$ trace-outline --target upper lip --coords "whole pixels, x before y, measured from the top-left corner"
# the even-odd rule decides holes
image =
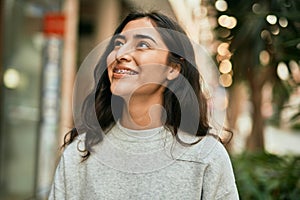
[[[116,65],[113,69],[113,71],[120,70],[126,70],[131,71],[137,73],[139,73],[137,71],[129,67],[122,65]]]

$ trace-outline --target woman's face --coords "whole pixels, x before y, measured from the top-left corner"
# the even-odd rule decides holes
[[[148,97],[155,95],[161,97],[167,82],[171,79],[172,67],[167,66],[168,54],[167,48],[160,36],[151,23],[150,19],[146,18],[136,19],[138,20],[129,21],[120,34],[115,36],[114,43],[114,48],[107,58],[108,73],[111,84],[111,92],[116,95],[123,97],[129,97],[133,95],[136,95]]]

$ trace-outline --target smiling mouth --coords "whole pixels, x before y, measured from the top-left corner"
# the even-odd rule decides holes
[[[113,73],[117,74],[128,75],[135,75],[139,74],[135,71],[127,69],[115,69],[114,68]]]
[[[117,79],[126,78],[130,76],[137,75],[138,73],[138,72],[130,68],[123,66],[119,66],[117,65],[113,70],[113,77]]]

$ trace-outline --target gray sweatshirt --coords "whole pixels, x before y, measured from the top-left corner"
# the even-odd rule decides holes
[[[228,199],[232,200],[239,199],[234,177],[232,166],[228,154],[222,144],[213,137],[209,136],[204,137],[201,141],[194,145],[184,145],[179,144],[168,130],[163,127],[152,129],[139,131],[126,129],[117,123],[105,136],[103,141],[93,147],[94,150],[86,161],[82,161],[81,152],[84,148],[84,135],[80,136],[65,149],[58,164],[49,198],[58,200],[69,199],[75,200],[80,199],[87,199],[91,200],[96,199],[111,200],[120,199],[124,200],[131,199],[153,200],[160,199],[183,199],[187,200],[204,199],[210,200],[217,199]],[[191,142],[200,139],[180,131],[179,136],[184,142]]]

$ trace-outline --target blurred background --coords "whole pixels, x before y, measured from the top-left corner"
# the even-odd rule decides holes
[[[110,36],[120,21],[131,9],[158,10],[178,20],[193,40],[205,46],[219,70],[218,84],[226,89],[225,103],[218,108],[227,112],[225,125],[234,132],[232,141],[226,146],[231,155],[241,199],[300,199],[300,13],[300,0],[151,0],[0,0],[0,138],[0,199],[45,199],[49,191],[63,136],[73,125],[72,110],[72,97],[73,85],[78,68],[90,51],[100,42]]]

